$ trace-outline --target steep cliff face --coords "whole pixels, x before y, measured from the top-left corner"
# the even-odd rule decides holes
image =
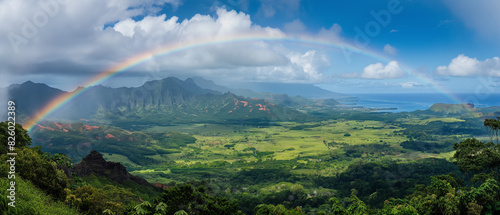
[[[119,183],[125,183],[129,181],[135,182],[141,185],[151,185],[144,179],[140,177],[131,175],[124,166],[119,163],[112,162],[108,162],[104,159],[100,153],[94,150],[90,152],[90,154],[83,158],[81,162],[75,165],[71,168],[69,172],[75,174],[80,177],[92,175],[102,176]]]
[[[151,106],[168,106],[182,104],[193,99],[196,96],[208,94],[220,94],[219,92],[203,89],[198,86],[193,81],[183,81],[176,78],[166,78],[166,79],[154,81],[150,81],[139,87],[129,88],[124,87],[118,88],[112,88],[101,86],[97,86],[90,89],[88,91],[73,102],[71,109],[85,107],[86,110],[90,110],[95,113],[95,112],[99,107],[107,109],[122,108],[132,108]]]

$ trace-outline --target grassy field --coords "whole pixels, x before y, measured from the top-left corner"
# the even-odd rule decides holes
[[[362,121],[342,119],[308,123],[286,122],[280,122],[270,126],[262,126],[210,124],[184,124],[165,126],[154,126],[142,132],[149,133],[157,133],[179,132],[191,135],[196,138],[196,142],[178,148],[179,152],[160,155],[152,155],[146,156],[157,160],[159,164],[144,166],[139,166],[131,161],[125,156],[117,154],[103,154],[107,160],[124,163],[129,167],[133,167],[133,174],[142,176],[152,182],[168,183],[174,181],[179,182],[193,178],[203,178],[208,175],[226,175],[230,172],[237,172],[243,169],[270,168],[259,162],[271,160],[288,162],[292,165],[287,167],[293,175],[314,175],[331,176],[343,172],[354,162],[368,162],[383,159],[395,160],[402,162],[428,158],[444,158],[449,160],[453,157],[454,151],[443,153],[427,153],[402,148],[399,144],[410,139],[401,133],[404,129],[398,124],[424,125],[437,121],[445,123],[461,122],[461,119],[448,117],[423,119],[413,118],[401,118],[398,123],[388,123],[383,121],[367,120]],[[360,150],[356,156],[345,155],[346,150]],[[336,157],[337,154],[343,159],[334,159],[323,163],[321,159]],[[367,148],[371,145],[379,147],[379,149]],[[223,162],[227,164],[220,169]],[[464,138],[458,134],[457,138]],[[349,146],[355,148],[345,148]]]
[[[124,165],[137,166],[139,166],[138,165],[129,160],[126,156],[118,154],[114,154],[104,153],[103,156],[106,160],[115,162],[119,162]]]
[[[337,147],[329,147],[324,143],[333,141],[350,145],[382,143],[395,147],[400,147],[399,144],[407,139],[402,136],[395,135],[394,132],[402,129],[379,121],[354,121],[332,120],[318,123],[282,123],[278,126],[254,127],[246,126],[203,124],[168,126],[157,126],[149,129],[148,132],[160,132],[177,131],[191,134],[197,139],[196,143],[182,148],[182,153],[169,154],[168,158],[179,163],[190,164],[199,162],[203,163],[217,161],[223,161],[232,162],[243,159],[247,161],[255,161],[260,157],[263,159],[288,160],[301,157],[312,158],[328,154]],[[259,157],[259,153],[265,154]],[[306,128],[296,128],[301,126]]]
[[[438,118],[420,119],[416,119],[416,118],[409,120],[404,120],[407,124],[411,124],[422,125],[428,124],[428,123],[437,121],[449,123],[458,122],[464,122],[465,120],[460,119],[452,117],[447,117],[445,118]]]

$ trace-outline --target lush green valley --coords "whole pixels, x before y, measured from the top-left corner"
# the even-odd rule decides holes
[[[25,135],[20,139],[39,147],[20,149],[24,157],[18,156],[21,179],[17,191],[28,196],[20,196],[16,212],[5,205],[9,200],[2,198],[3,210],[16,214],[31,213],[25,211],[61,211],[60,214],[71,214],[77,212],[85,214],[175,214],[289,214],[456,214],[460,212],[472,214],[489,214],[500,210],[498,177],[499,161],[498,144],[492,143],[498,130],[498,121],[481,119],[464,113],[444,114],[435,111],[388,113],[346,111],[326,112],[322,115],[317,114],[306,122],[292,121],[268,121],[262,124],[246,123],[235,124],[191,123],[143,126],[130,130],[110,125],[101,126],[78,123],[72,124],[49,122],[39,125],[30,134],[32,141],[19,125],[19,133]],[[140,176],[157,187],[141,185],[135,182],[119,183],[108,174],[100,176],[93,173],[87,176],[65,175],[69,168],[75,169],[74,165],[93,150],[99,151],[106,160],[123,164],[132,175]],[[44,208],[29,207],[29,201],[45,201]],[[39,181],[39,174],[29,168],[43,172],[45,181]],[[468,155],[471,151],[480,153],[477,159]],[[477,112],[487,118],[492,112]],[[35,163],[23,164],[25,159]],[[7,172],[5,164],[2,173]],[[7,160],[5,153],[1,159]],[[9,182],[2,179],[4,185]]]

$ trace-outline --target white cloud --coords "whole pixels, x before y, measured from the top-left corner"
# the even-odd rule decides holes
[[[397,53],[397,49],[389,44],[386,44],[384,47],[384,52],[389,54],[394,55]]]
[[[372,64],[364,68],[364,70],[361,74],[360,77],[366,79],[394,79],[401,78],[405,76],[405,72],[400,68],[397,62],[398,61],[392,61],[385,65],[385,66],[381,63]]]
[[[477,60],[477,58],[471,58],[462,54],[452,60],[448,66],[440,66],[436,68],[436,74],[444,76],[458,76],[462,77],[473,76],[485,76],[500,77],[500,57],[495,57],[481,61]]]
[[[404,83],[400,83],[400,86],[404,88],[408,88],[423,87],[424,85],[424,84],[417,82],[406,82]]]
[[[304,54],[296,53],[292,53],[288,56],[292,64],[292,72],[297,70],[302,72],[297,75],[300,75],[307,80],[309,79],[318,82],[324,82],[324,75],[319,71],[322,69],[330,66],[330,61],[329,57],[325,54],[319,54],[315,51],[308,51]],[[292,75],[294,74],[289,74]]]

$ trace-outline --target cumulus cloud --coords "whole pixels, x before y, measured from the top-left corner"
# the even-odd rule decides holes
[[[381,63],[370,64],[364,68],[363,72],[360,73],[356,72],[349,72],[339,74],[341,75],[336,75],[335,77],[343,79],[374,79],[378,80],[385,79],[396,79],[404,77],[406,74],[400,67],[396,61],[391,61],[385,66]]]
[[[444,76],[457,76],[461,77],[474,76],[485,76],[500,77],[500,57],[495,57],[481,61],[476,58],[471,58],[462,54],[451,60],[450,64],[447,66],[440,66],[436,68],[436,74]]]
[[[394,55],[397,53],[397,49],[389,44],[386,44],[384,47],[384,52],[389,54]]]
[[[311,50],[304,53],[300,52],[291,52],[286,56],[291,61],[285,65],[273,66],[249,67],[238,68],[237,72],[233,69],[227,68],[204,69],[192,71],[192,74],[197,74],[198,76],[210,74],[210,76],[226,79],[231,79],[237,82],[245,82],[249,81],[260,82],[270,82],[293,83],[325,83],[329,81],[329,78],[320,71],[330,66],[330,60],[327,54],[312,50]]]
[[[301,73],[295,75],[299,75],[303,77],[301,78],[307,80],[309,79],[320,83],[325,81],[324,78],[325,78],[323,74],[319,72],[322,69],[326,68],[330,66],[330,60],[327,54],[319,54],[315,51],[308,51],[304,54],[296,53],[292,53],[288,56],[292,64],[293,65],[287,68],[289,75],[294,75],[293,73],[292,71],[301,71]]]
[[[381,63],[372,64],[364,68],[363,72],[361,73],[360,77],[366,79],[394,79],[401,78],[405,76],[405,72],[401,69],[397,62],[398,61],[392,61],[385,65],[385,66]]]
[[[190,44],[222,38],[230,38],[243,35],[253,35],[281,37],[286,34],[278,29],[254,24],[248,14],[222,8],[217,9],[215,15],[197,14],[181,21],[178,17],[157,13],[161,5],[170,4],[175,8],[182,3],[178,0],[130,0],[124,1],[106,0],[68,1],[64,5],[58,4],[50,10],[54,13],[50,14],[34,0],[24,1],[0,1],[0,20],[5,21],[0,27],[0,34],[6,35],[12,32],[24,40],[20,43],[14,45],[6,38],[0,40],[0,73],[17,73],[16,78],[37,77],[41,79],[47,74],[52,74],[72,76],[77,75],[89,77],[141,53],[167,45]],[[180,50],[167,56],[157,56],[151,58],[158,73],[181,77],[198,76],[210,78],[251,78],[255,80],[316,83],[325,80],[322,71],[329,66],[330,59],[325,54],[312,50],[291,50],[278,43],[258,40],[233,43],[219,43],[200,45],[187,50]],[[48,16],[45,24],[35,27],[36,33],[29,37],[23,34],[24,25],[32,25],[34,15],[44,13]],[[150,73],[146,64],[135,66],[129,74]],[[289,1],[287,8],[297,7],[298,1]],[[334,32],[341,27],[337,25],[323,32]],[[269,1],[262,1],[276,9],[281,7]],[[18,52],[14,51],[13,46],[19,48]],[[29,24],[22,17],[27,17]]]

